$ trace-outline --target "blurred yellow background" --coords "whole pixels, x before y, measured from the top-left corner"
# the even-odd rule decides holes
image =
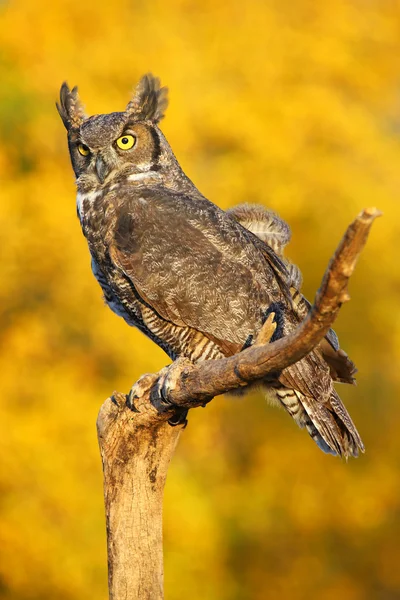
[[[342,344],[359,367],[358,387],[339,389],[363,437],[368,452],[360,458],[346,463],[323,454],[284,412],[272,408],[257,394],[244,399],[218,398],[206,409],[193,411],[170,470],[165,497],[165,575],[167,600],[238,600],[291,599],[352,600],[400,598],[400,412],[399,209],[400,169],[400,0],[329,0],[258,0],[223,2],[100,0],[25,0],[0,3],[0,22],[1,331],[0,480],[0,597],[9,600],[85,600],[106,598],[106,553],[101,467],[94,425],[100,404],[115,389],[125,392],[142,373],[159,369],[169,361],[160,349],[104,307],[99,286],[91,274],[87,247],[76,216],[74,184],[64,130],[54,105],[62,80],[78,86],[89,114],[124,109],[134,85],[143,73],[152,71],[170,88],[170,107],[161,127],[186,172],[208,198],[224,208],[243,201],[258,202],[275,209],[290,224],[294,236],[287,253],[303,270],[306,294],[312,300],[330,256],[348,224],[363,207],[376,205],[386,214],[376,224],[350,285],[352,302],[344,307],[335,328]]]

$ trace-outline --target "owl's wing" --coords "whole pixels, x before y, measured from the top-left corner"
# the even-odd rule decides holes
[[[276,254],[282,256],[284,248],[290,240],[291,234],[290,229],[286,222],[273,211],[259,205],[243,204],[234,207],[228,211],[244,227],[250,231],[266,245],[272,248]],[[357,368],[344,351],[340,349],[339,341],[335,332],[331,328],[320,345],[323,356],[330,368],[330,374],[335,381],[346,383],[354,383],[354,376]],[[286,265],[289,276],[290,289],[293,302],[293,309],[301,322],[306,317],[312,306],[301,293],[302,277],[299,267],[286,260]]]
[[[280,301],[284,297],[286,269],[281,260],[270,250],[262,252],[253,245],[251,236],[231,217],[206,200],[195,199],[158,188],[140,191],[127,189],[123,203],[116,202],[117,221],[110,249],[110,256],[115,265],[124,272],[129,279],[140,298],[165,320],[180,326],[188,326],[202,332],[213,340],[228,343],[231,353],[239,351],[248,337],[259,329],[263,313],[272,301]]]
[[[354,376],[358,370],[347,354],[340,348],[338,338],[334,330],[330,329],[325,337],[319,345],[322,356],[330,368],[330,374],[334,381],[351,384],[355,383]],[[297,315],[299,321],[304,320],[311,308],[311,305],[305,297],[297,290],[292,287],[293,308]]]

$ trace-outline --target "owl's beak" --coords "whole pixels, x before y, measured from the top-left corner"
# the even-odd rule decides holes
[[[108,175],[110,173],[111,169],[107,163],[105,161],[101,155],[98,155],[96,159],[95,167],[97,175],[98,178],[100,183],[103,184],[105,179]]]

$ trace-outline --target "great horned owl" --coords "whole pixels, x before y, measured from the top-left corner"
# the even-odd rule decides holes
[[[283,258],[282,249],[290,235],[287,225],[276,216],[259,208],[244,206],[225,212],[206,199],[183,172],[158,125],[167,106],[167,91],[154,76],[146,75],[139,82],[125,111],[86,117],[76,88],[71,90],[63,83],[57,107],[68,133],[68,144],[77,185],[77,207],[79,219],[91,253],[93,273],[102,287],[106,303],[129,324],[137,327],[154,341],[173,359],[183,356],[195,361],[222,358],[239,352],[254,340],[268,315],[274,311],[277,324],[275,339],[294,330],[308,312],[309,305],[300,292],[301,279],[298,271]],[[363,445],[357,430],[333,386],[333,381],[354,383],[354,365],[339,347],[335,334],[331,331],[319,346],[305,358],[261,384],[266,390],[268,397],[284,407],[300,426],[305,428],[321,449],[334,455],[357,456]]]

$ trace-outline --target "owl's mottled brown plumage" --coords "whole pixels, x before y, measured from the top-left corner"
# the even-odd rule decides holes
[[[62,85],[58,110],[67,129],[70,153],[78,187],[77,204],[82,230],[89,244],[93,271],[103,290],[105,299],[112,310],[150,337],[172,357],[185,356],[194,361],[219,358],[237,353],[252,343],[269,313],[274,311],[277,324],[275,338],[289,333],[302,321],[310,307],[300,291],[301,272],[283,257],[283,248],[290,238],[290,229],[278,216],[259,207],[244,205],[225,212],[204,198],[183,172],[157,124],[163,116],[167,103],[166,88],[162,88],[158,79],[146,74],[139,83],[125,111],[86,118],[75,87],[71,92],[66,84]],[[283,405],[301,427],[305,427],[323,451],[346,456],[356,455],[363,446],[356,429],[333,387],[333,380],[353,383],[354,365],[339,348],[336,336],[332,330],[315,350],[299,362],[261,383],[270,398]]]

